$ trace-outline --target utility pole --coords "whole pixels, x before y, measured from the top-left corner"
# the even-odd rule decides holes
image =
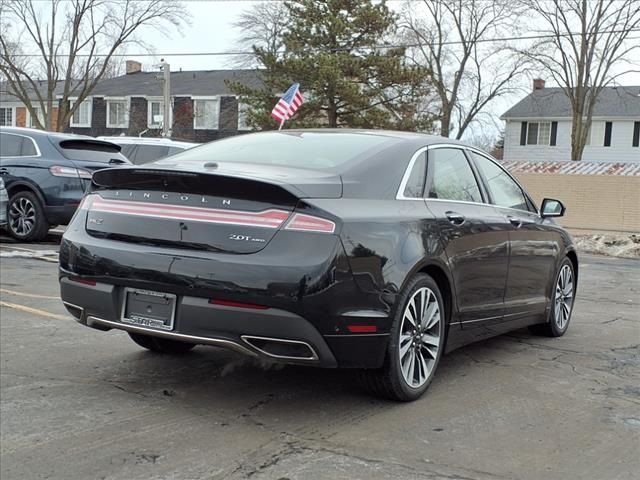
[[[164,80],[163,89],[163,111],[162,134],[163,137],[171,137],[171,99],[170,70],[170,65],[162,58],[160,66],[163,72],[163,82]]]

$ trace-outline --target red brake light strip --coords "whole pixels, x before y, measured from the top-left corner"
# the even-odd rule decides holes
[[[260,212],[250,212],[231,210],[225,210],[154,203],[146,203],[118,200],[110,200],[99,197],[94,198],[89,210],[110,213],[148,217],[182,220],[187,220],[210,223],[252,226],[273,229],[279,228],[289,216],[289,212],[275,209],[271,209]]]

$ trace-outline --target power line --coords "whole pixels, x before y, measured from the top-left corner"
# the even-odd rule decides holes
[[[119,53],[111,55],[113,57],[167,57],[190,56],[229,56],[254,55],[254,51],[231,51],[194,52],[136,53]],[[537,40],[553,38],[558,36],[565,37],[579,36],[582,33],[571,32],[559,35],[551,34],[528,35],[481,39],[475,40],[475,43],[502,42],[525,40]],[[469,42],[457,41],[447,41],[443,42],[406,43],[398,44],[382,44],[365,47],[364,49],[382,50],[396,48],[408,48],[424,46],[434,46],[457,45]],[[628,32],[633,33],[640,32],[640,29],[631,29],[629,30],[611,30],[598,32],[601,34],[620,33]],[[26,58],[31,57],[41,57],[41,54],[27,53],[11,55],[14,57]],[[75,57],[104,57],[109,56],[106,54],[86,54],[76,53]],[[344,51],[352,51],[358,49],[350,48],[339,48],[330,50],[332,53]],[[56,55],[60,57],[68,57],[69,53],[65,53]],[[633,40],[640,39],[640,37],[628,37],[627,40]],[[233,1],[231,0],[208,0],[211,1]]]

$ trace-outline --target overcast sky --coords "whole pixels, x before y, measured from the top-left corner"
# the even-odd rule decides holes
[[[259,2],[243,0],[187,0],[186,5],[192,16],[191,26],[183,29],[182,35],[176,32],[169,36],[154,32],[146,32],[144,39],[148,44],[153,45],[158,54],[157,58],[130,56],[142,62],[145,70],[151,70],[159,61],[161,54],[171,53],[232,51],[235,47],[235,42],[239,32],[232,26],[242,11]],[[164,58],[171,64],[171,70],[204,70],[233,68],[233,56],[168,56]],[[523,81],[521,92],[497,101],[490,107],[491,113],[496,117],[526,95],[531,88],[530,81]],[[640,74],[634,74],[621,79],[621,84],[632,85],[640,85]],[[400,9],[403,1],[388,1],[388,5],[394,9]],[[640,57],[637,63],[640,67]],[[500,127],[500,121],[496,127]]]

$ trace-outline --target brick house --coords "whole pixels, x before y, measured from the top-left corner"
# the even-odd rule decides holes
[[[8,92],[6,83],[0,81],[0,126],[36,127],[34,120],[25,105],[19,100]],[[57,127],[57,112],[58,108],[56,102],[53,108],[53,123],[52,127],[55,131]],[[38,104],[37,95],[33,89],[29,89],[30,93],[29,98],[34,106]],[[40,107],[35,107],[36,112],[40,118],[41,122],[44,123],[44,117]],[[40,86],[40,96],[46,96],[46,84],[42,83]],[[62,82],[58,82],[58,86],[54,91],[55,95],[62,87]]]
[[[570,101],[561,88],[546,88],[543,80],[535,79],[532,92],[502,115],[501,119],[505,121],[504,161],[531,161],[548,160],[569,161],[571,156],[571,138],[572,122]],[[640,162],[640,86],[606,87],[601,91],[593,112],[592,123],[583,154],[583,160],[588,161],[621,162]]]
[[[153,137],[161,134],[163,106],[163,82],[161,72],[142,72],[140,63],[128,60],[126,75],[102,80],[77,109],[67,131],[74,133],[95,136],[129,135]],[[227,86],[226,81],[236,81],[252,87],[260,86],[261,82],[257,70],[212,70],[208,71],[171,71],[172,138],[186,141],[203,142],[237,134],[248,129],[244,121],[243,108],[234,94]],[[24,105],[12,100],[10,95],[2,94],[0,88],[0,125],[31,126]]]

